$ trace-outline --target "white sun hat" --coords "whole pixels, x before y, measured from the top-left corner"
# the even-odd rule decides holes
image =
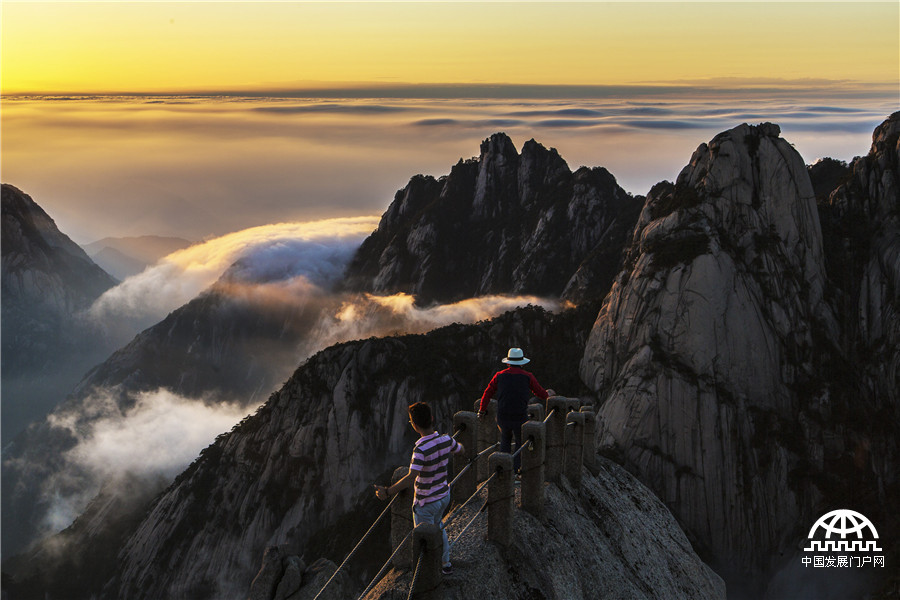
[[[523,349],[517,348],[510,348],[507,357],[501,359],[501,362],[512,365],[523,365],[529,363],[530,359],[524,357]]]

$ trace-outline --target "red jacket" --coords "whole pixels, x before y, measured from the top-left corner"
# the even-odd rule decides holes
[[[527,419],[527,408],[529,400],[533,395],[543,400],[548,399],[548,393],[538,382],[533,374],[524,370],[517,366],[510,366],[494,375],[483,394],[480,405],[479,410],[485,411],[491,399],[497,395],[497,420],[514,420]]]

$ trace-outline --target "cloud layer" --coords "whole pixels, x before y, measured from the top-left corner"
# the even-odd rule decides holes
[[[288,223],[256,227],[229,234],[173,253],[140,274],[127,279],[101,296],[90,310],[90,315],[101,323],[130,322],[135,329],[146,327],[160,320],[171,311],[186,303],[214,283],[231,267],[230,275],[245,281],[285,281],[300,277],[319,287],[327,289],[341,274],[345,265],[363,239],[375,229],[379,220],[373,217],[331,219],[306,223]]]
[[[255,225],[363,214],[380,214],[400,188],[416,173],[443,175],[460,159],[477,155],[481,141],[499,130],[509,134],[518,147],[531,138],[558,151],[573,166],[605,166],[628,192],[644,194],[659,180],[674,178],[699,144],[742,122],[775,122],[809,164],[823,155],[845,160],[867,153],[872,129],[896,109],[896,88],[855,88],[847,82],[758,82],[758,86],[738,81],[710,88],[710,82],[603,88],[542,87],[530,98],[528,86],[465,90],[435,88],[446,96],[428,98],[428,89],[384,90],[343,90],[344,96],[312,98],[287,92],[277,97],[134,97],[47,99],[7,98],[4,104],[4,179],[31,194],[75,240],[87,243],[108,236],[155,234],[202,239]],[[354,92],[385,95],[353,98]]]
[[[44,488],[44,498],[51,506],[44,519],[45,528],[53,533],[67,526],[80,514],[102,485],[115,486],[127,477],[134,477],[144,480],[170,480],[187,466],[219,434],[229,429],[246,414],[246,408],[235,404],[218,403],[210,398],[201,401],[180,397],[164,389],[134,395],[132,407],[122,411],[112,390],[101,390],[85,400],[83,406],[98,418],[84,423],[85,412],[73,412],[52,416],[49,420],[52,426],[66,430],[78,440],[77,444],[64,455],[68,469],[57,474]]]
[[[516,308],[529,305],[540,306],[550,311],[558,311],[567,305],[557,300],[532,296],[487,296],[468,299],[450,304],[419,307],[415,305],[415,296],[401,293],[387,296],[364,294],[333,298],[332,304],[323,312],[316,326],[301,346],[300,354],[306,357],[321,349],[337,343],[357,339],[412,333],[424,333],[439,327],[455,323],[472,323],[489,319]]]

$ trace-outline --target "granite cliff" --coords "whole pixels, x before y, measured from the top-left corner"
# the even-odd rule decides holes
[[[32,198],[12,185],[2,184],[2,316],[2,437],[4,441],[4,459],[8,456],[10,441],[33,421],[42,419],[77,382],[83,374],[113,350],[105,341],[99,327],[83,314],[103,292],[115,285],[116,281],[90,260],[86,253],[57,227],[55,223]],[[28,535],[26,526],[9,508],[15,483],[4,469],[3,480],[3,550],[6,555],[17,547],[7,541]]]
[[[603,296],[620,266],[621,250],[631,232],[643,201],[626,193],[606,169],[583,167],[572,173],[555,149],[548,150],[533,140],[525,142],[520,155],[506,135],[497,133],[482,143],[480,157],[455,164],[449,175],[439,180],[423,176],[414,177],[396,196],[382,218],[377,230],[361,245],[346,273],[345,285],[348,289],[381,293],[405,292],[415,295],[420,303],[443,302],[489,294],[530,294],[580,300]]]
[[[842,226],[856,228],[846,218],[846,211],[862,210],[879,243],[859,253],[843,278],[829,272],[814,191],[801,158],[773,125],[739,126],[700,146],[674,183],[663,182],[650,190],[626,259],[593,327],[581,365],[581,376],[598,395],[601,444],[655,491],[672,510],[699,551],[733,587],[752,595],[763,593],[766,581],[786,560],[817,516],[836,503],[850,502],[894,528],[889,490],[897,490],[897,406],[891,402],[897,388],[895,311],[883,305],[897,302],[896,171],[896,114],[876,131],[872,153],[854,164],[854,178],[830,195],[830,212]],[[867,336],[865,314],[877,305],[877,338]],[[860,346],[874,351],[871,362],[852,358]],[[832,250],[833,264],[843,265],[849,255]],[[837,292],[829,281],[837,277],[845,282]],[[847,312],[846,302],[860,309]]]

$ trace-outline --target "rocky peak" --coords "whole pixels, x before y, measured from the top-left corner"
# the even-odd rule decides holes
[[[875,129],[873,133],[873,142],[869,154],[875,156],[892,154],[896,158],[898,151],[898,141],[900,141],[900,112],[895,112]]]
[[[814,194],[802,159],[772,124],[738,126],[701,145],[674,182],[654,185],[639,219],[624,268],[607,296],[590,336],[581,366],[582,379],[599,395],[602,444],[623,456],[627,467],[652,488],[672,510],[705,556],[715,557],[720,574],[745,582],[769,568],[771,557],[790,544],[798,519],[808,508],[787,475],[803,461],[797,413],[819,377],[817,359],[836,347],[836,323],[822,297],[826,274]]]
[[[865,355],[885,341],[900,342],[900,312],[896,307],[900,282],[900,112],[896,112],[875,129],[869,154],[853,161],[851,175],[821,206],[825,230],[830,242],[827,254],[829,273],[839,290],[839,312],[842,316],[845,350],[856,356]],[[887,394],[900,405],[900,398],[896,391],[900,386],[888,385]]]
[[[433,195],[440,185],[433,177],[421,175],[412,177],[404,189],[397,191],[393,201],[383,215],[379,227],[385,226],[411,218],[433,200]]]
[[[696,205],[710,224],[715,226],[723,241],[738,253],[743,252],[742,260],[749,265],[768,248],[769,242],[778,244],[781,262],[791,263],[804,273],[810,286],[809,301],[814,305],[820,301],[824,282],[824,266],[819,222],[814,193],[802,159],[788,142],[779,137],[780,129],[777,125],[765,123],[758,126],[742,125],[718,135],[708,144],[701,144],[677,179],[672,196],[658,199],[650,206],[656,219],[679,208],[690,209]]]
[[[31,197],[12,185],[2,184],[2,231],[0,235],[2,248],[2,333],[3,438],[10,439],[33,419],[41,417],[69,390],[83,373],[112,349],[93,323],[82,317],[82,313],[105,291],[117,282],[93,262],[82,249],[58,229],[54,221]]]
[[[852,173],[852,169],[843,161],[830,158],[823,158],[808,166],[807,169],[813,186],[817,201],[820,204],[827,202],[830,195],[837,187],[848,180]]]
[[[479,159],[459,162],[444,179],[415,178],[397,196],[374,234],[364,242],[346,272],[347,289],[384,293],[406,292],[416,295],[420,303],[447,301],[488,294],[531,294],[582,297],[589,291],[602,297],[611,280],[607,271],[618,269],[622,244],[630,233],[640,204],[621,189],[611,175],[593,177],[588,169],[574,176],[558,152],[530,140],[518,155],[508,136],[498,133],[483,142]]]
[[[523,209],[527,209],[532,203],[544,202],[548,203],[554,200],[554,195],[562,193],[571,193],[572,178],[568,165],[555,148],[547,149],[533,139],[524,144],[521,156],[518,184]]]
[[[473,216],[480,219],[494,219],[503,217],[518,205],[517,175],[519,164],[519,156],[510,138],[504,134],[496,133],[482,143],[475,192],[472,204]]]
[[[82,249],[58,229],[55,223],[31,197],[12,185],[2,184],[2,242],[4,306],[17,303],[47,305],[69,314],[85,308],[107,289],[116,284],[115,280],[94,264]]]

